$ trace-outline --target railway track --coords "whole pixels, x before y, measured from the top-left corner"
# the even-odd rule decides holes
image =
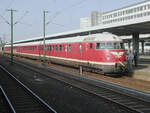
[[[1,86],[0,87],[0,112],[3,113],[16,113],[13,107],[12,107],[10,102],[5,92]]]
[[[0,64],[0,69],[1,77],[0,75],[1,83],[2,87],[3,85],[3,91],[5,91],[9,100],[9,104],[13,112],[14,113],[58,113],[55,110],[46,103],[38,96],[33,92],[17,79],[2,66]]]
[[[69,85],[75,88],[77,88],[84,91],[88,93],[99,97],[107,100],[121,107],[129,112],[134,113],[150,113],[150,102],[146,101],[147,100],[137,98],[136,96],[134,97],[130,95],[119,92],[103,86],[101,86],[97,83],[89,82],[90,81],[85,81],[82,77],[68,76],[66,73],[56,72],[56,70],[50,68],[46,68],[36,67],[31,64],[27,63],[28,64],[24,63],[15,62],[15,63],[31,70],[41,74],[42,76],[43,74],[51,78]],[[53,73],[52,77],[51,75],[50,77],[48,73]]]

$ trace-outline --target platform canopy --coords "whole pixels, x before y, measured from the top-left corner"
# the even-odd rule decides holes
[[[72,37],[77,36],[81,36],[91,34],[106,32],[108,32],[121,36],[125,35],[140,34],[146,34],[150,33],[150,0],[147,0],[142,2],[128,6],[122,8],[107,12],[102,13],[101,20],[102,20],[101,24],[100,24],[96,26],[83,29],[74,30],[66,32],[58,33],[52,35],[48,35],[46,36],[46,40],[50,39],[59,38]],[[15,43],[34,41],[41,40],[44,38],[41,36],[39,37],[31,38],[30,36],[29,39],[25,40],[17,41]]]
[[[46,39],[57,38],[71,37],[76,36],[81,36],[91,34],[106,32],[109,32],[120,36],[127,35],[132,35],[132,33],[146,34],[150,33],[150,18],[148,19],[144,19],[144,17],[141,21],[141,19],[128,22],[129,23],[124,22],[123,24],[123,22],[106,25],[100,25],[98,26],[85,29],[74,30],[72,31],[64,32],[51,35],[47,35],[46,38]],[[17,41],[14,43],[27,42],[41,40],[43,39],[42,35],[41,37],[30,38],[30,39]]]

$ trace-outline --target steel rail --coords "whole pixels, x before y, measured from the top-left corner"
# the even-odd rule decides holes
[[[31,90],[17,79],[18,78],[15,78],[13,74],[12,74],[8,71],[1,65],[0,64],[0,68],[4,70],[6,72],[15,80],[20,84],[29,92],[35,97],[46,107],[51,111],[54,113],[58,113],[50,106],[42,99]]]
[[[36,69],[35,68],[33,65],[31,70],[31,65],[29,66],[28,67],[26,63],[26,65],[21,63],[15,62],[17,64],[21,65],[26,68],[32,71],[34,71],[43,75],[47,75],[46,76],[56,80],[67,84],[72,86],[76,88],[84,91],[97,96],[105,99],[117,104],[123,107],[124,107],[129,110],[134,111],[138,113],[144,113],[144,112],[137,110],[131,107],[118,102],[104,96],[98,94],[94,92],[88,90],[84,88],[80,87],[77,85],[75,85],[65,81],[66,80],[59,79],[53,76],[48,76],[48,75],[41,72],[40,70]],[[52,71],[49,70],[49,72],[59,75],[58,74],[65,76],[63,74]],[[67,76],[64,77],[67,78],[68,80],[69,76],[68,79]],[[79,81],[79,80],[74,79],[74,80]],[[114,93],[116,91],[114,91],[111,89]],[[85,81],[84,82],[87,84]],[[99,87],[102,88],[104,87]],[[106,89],[105,86],[104,88]],[[108,88],[107,90],[109,90]],[[117,91],[116,93],[118,93]]]
[[[7,95],[1,85],[0,88],[4,96],[10,107],[13,113],[17,113],[16,112],[12,104]]]

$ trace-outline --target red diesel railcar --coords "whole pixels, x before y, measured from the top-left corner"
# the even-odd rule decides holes
[[[98,69],[105,73],[120,73],[124,71],[126,66],[126,58],[125,49],[124,49],[122,40],[117,36],[109,33],[101,33],[97,34],[94,34],[90,35],[73,37],[56,39],[50,39],[46,40],[46,47],[45,45],[46,53],[46,59],[51,61],[52,62],[68,65],[75,66],[80,66],[80,65],[88,67],[94,69]],[[14,54],[38,59],[42,57],[43,55],[43,42],[42,40],[40,41],[32,41],[24,42],[20,41],[19,43],[14,44]],[[5,52],[10,52],[10,45],[6,45],[4,49]]]

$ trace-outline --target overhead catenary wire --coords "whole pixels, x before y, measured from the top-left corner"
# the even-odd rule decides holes
[[[31,24],[20,22],[18,23],[21,24],[22,24],[26,26],[31,27],[33,25]]]
[[[4,22],[10,25],[10,24],[5,18],[5,16],[4,18],[1,14],[0,17],[2,18]]]
[[[24,19],[24,18],[29,12],[30,11],[26,11],[14,24],[15,25],[19,23],[20,23],[20,21]]]
[[[59,24],[57,23],[52,22],[50,23],[61,27],[66,27],[66,25]]]
[[[9,9],[11,7],[15,0],[11,0],[7,7],[4,9]],[[2,14],[4,17],[6,13],[6,12],[5,10]]]
[[[80,5],[86,1],[88,0],[80,0],[80,1],[76,3],[71,5],[71,6],[65,8],[58,11],[57,10],[53,17],[51,17],[50,21],[49,21],[46,23],[47,25],[53,21],[57,16],[61,14],[67,10],[68,11],[67,9],[69,9],[77,6]]]
[[[4,13],[1,15],[0,16],[4,21],[6,23],[9,25],[11,24],[6,20],[4,16],[5,16],[6,12],[5,10]],[[15,0],[11,0],[11,1],[6,8],[7,10],[10,6],[11,7]],[[2,15],[3,15],[3,16],[2,17]]]

